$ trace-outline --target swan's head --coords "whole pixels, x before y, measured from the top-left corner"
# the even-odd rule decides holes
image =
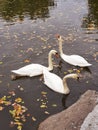
[[[72,78],[77,79],[75,80],[79,80],[79,74],[71,74]]]
[[[59,43],[62,43],[64,41],[62,37],[62,35],[61,37],[58,33],[56,36],[57,40],[58,38]]]
[[[69,74],[64,77],[68,78],[72,78],[78,80],[79,80],[80,77],[79,74],[73,73],[71,74]]]
[[[55,50],[51,50],[50,53],[54,55],[58,58],[59,56],[58,52]]]

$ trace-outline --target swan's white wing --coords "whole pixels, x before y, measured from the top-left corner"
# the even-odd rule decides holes
[[[91,64],[90,64],[82,57],[78,55],[70,55],[70,56],[62,54],[62,56],[61,56],[63,60],[69,63],[70,64],[77,66],[83,67],[87,66],[91,66]]]
[[[41,75],[43,71],[43,68],[47,69],[47,67],[45,67],[39,64],[30,64],[28,65],[27,65],[17,70],[14,70],[10,71],[21,76],[28,76],[33,77],[34,76]]]
[[[57,75],[46,70],[43,71],[44,77],[44,84],[46,85],[51,89],[55,91],[60,93],[64,93],[64,89],[62,79],[58,76]]]

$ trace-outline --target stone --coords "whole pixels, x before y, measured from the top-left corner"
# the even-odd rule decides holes
[[[96,105],[93,111],[89,113],[87,117],[85,119],[82,125],[80,130],[98,130],[98,105]]]
[[[38,130],[80,130],[82,124],[84,120],[87,116],[94,108],[98,102],[98,92],[91,90],[89,90],[83,94],[78,101],[71,106],[65,110],[61,112],[51,116],[44,121],[40,124]]]

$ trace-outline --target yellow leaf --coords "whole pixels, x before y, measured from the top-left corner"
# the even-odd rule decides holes
[[[64,72],[64,74],[67,74],[67,72]]]
[[[19,96],[19,98],[17,98],[16,97],[15,102],[19,103],[23,101],[22,100]]]
[[[57,105],[56,104],[52,104],[53,107],[57,107]]]
[[[4,103],[6,106],[11,105],[11,102],[9,101],[4,101]]]
[[[19,126],[24,125],[20,122],[15,122],[13,123]]]
[[[17,128],[17,130],[22,130],[22,126],[20,124]]]
[[[43,108],[47,108],[47,106],[43,104],[39,107]]]
[[[0,110],[1,112],[4,108],[5,107],[0,106]]]
[[[27,59],[23,62],[28,63],[31,61]]]
[[[42,95],[46,95],[48,93],[44,91],[41,92]]]
[[[16,114],[16,110],[9,110],[9,112],[14,118]]]
[[[0,60],[0,64],[3,64],[2,60],[1,62]]]

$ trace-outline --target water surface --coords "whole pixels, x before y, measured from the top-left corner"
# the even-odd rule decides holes
[[[14,120],[8,111],[13,109],[12,105],[16,98],[20,97],[24,101],[23,105],[28,109],[25,114],[26,116],[26,122],[23,123],[23,130],[37,130],[39,123],[51,115],[59,112],[68,107],[78,100],[81,95],[88,89],[98,90],[98,69],[97,71],[98,63],[98,4],[98,0],[44,0],[40,1],[30,0],[23,0],[19,1],[15,0],[1,0],[0,3],[0,98],[4,96],[10,95],[11,105],[5,106],[3,110],[0,113],[0,129],[9,130],[15,130],[18,128],[9,124]],[[68,80],[68,84],[71,91],[70,96],[63,98],[65,97],[61,94],[56,93],[47,88],[40,79],[40,76],[32,78],[22,78],[11,82],[11,70],[19,68],[27,64],[34,63],[39,63],[46,66],[48,65],[47,60],[48,52],[52,49],[58,50],[57,40],[55,36],[57,34],[63,35],[64,40],[63,49],[65,54],[78,54],[86,58],[92,65],[89,69],[90,69],[91,73],[86,70],[82,70],[81,68],[78,68],[78,72],[82,72],[83,78],[78,82],[74,80]],[[55,66],[53,72],[60,76],[62,79],[65,74],[74,72],[77,68],[63,62],[61,70]],[[56,65],[58,64],[60,59],[53,58]],[[46,107],[42,108],[41,105],[45,103]],[[13,97],[13,91],[15,94]]]

